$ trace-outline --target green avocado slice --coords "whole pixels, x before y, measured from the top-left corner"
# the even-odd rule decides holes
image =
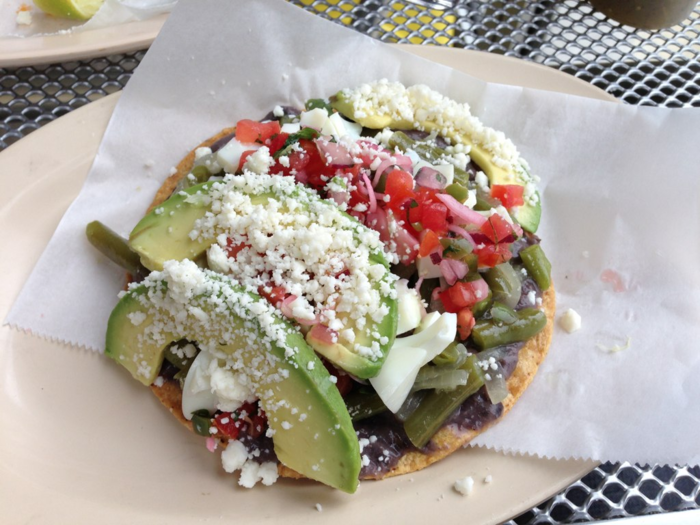
[[[344,92],[340,91],[331,100],[332,107],[342,115],[360,124],[366,128],[377,130],[388,128],[395,130],[410,130],[416,128],[416,123],[408,120],[395,120],[389,115],[368,114],[361,117],[356,117],[352,102],[348,100]],[[445,137],[453,140],[457,139],[471,147],[469,155],[476,164],[482,168],[492,184],[510,184],[524,186],[523,182],[513,170],[503,168],[495,164],[492,155],[481,146],[473,143],[467,135],[453,133]],[[519,207],[512,216],[527,232],[535,233],[539,225],[541,213],[541,206],[538,193],[534,204],[527,203]],[[418,122],[423,131],[441,133],[442,129],[436,123],[429,121]]]
[[[361,462],[358,442],[344,402],[330,375],[298,330],[257,295],[246,291],[228,278],[207,270],[199,270],[204,276],[204,292],[194,297],[177,313],[167,306],[171,294],[166,280],[151,276],[146,283],[135,287],[121,299],[110,316],[106,341],[106,354],[127,369],[135,379],[147,385],[152,383],[159,372],[167,345],[185,337],[211,348],[213,337],[216,355],[222,358],[230,357],[251,377],[263,409],[267,413],[276,455],[282,463],[307,477],[349,493],[357,489]],[[218,325],[214,328],[205,326],[201,312]],[[283,344],[279,342],[281,332]]]
[[[129,245],[139,255],[144,266],[151,270],[161,270],[164,262],[170,260],[198,260],[217,239],[211,238],[192,240],[189,235],[196,227],[196,221],[211,212],[211,207],[202,196],[206,195],[216,183],[206,182],[186,189],[174,195],[143,218],[130,233]],[[378,333],[387,339],[380,346],[381,357],[371,359],[354,352],[341,342],[330,345],[312,336],[310,331],[307,341],[314,349],[338,367],[359,378],[367,379],[377,375],[395,338],[398,315],[397,299],[382,294],[382,301],[388,312],[380,323],[374,322],[368,315],[363,330],[355,329],[356,336],[355,344],[370,347],[372,340],[369,334]],[[370,253],[370,262],[384,266],[386,270],[385,275],[373,285],[395,287],[390,277],[390,265],[381,248]],[[348,218],[356,236],[368,229],[350,215],[343,214]],[[250,196],[255,203],[263,203],[275,196],[269,193]],[[353,326],[349,314],[339,313],[338,317],[346,322],[345,327]],[[329,207],[335,207],[333,203],[321,199],[313,194],[312,198]],[[305,190],[298,188],[299,193]]]

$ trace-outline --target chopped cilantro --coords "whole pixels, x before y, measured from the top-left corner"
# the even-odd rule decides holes
[[[286,140],[283,146],[278,151],[274,153],[273,158],[277,159],[281,156],[287,156],[291,151],[291,146],[295,143],[301,140],[312,140],[318,137],[321,134],[313,128],[307,127],[302,129],[298,132],[290,135]]]

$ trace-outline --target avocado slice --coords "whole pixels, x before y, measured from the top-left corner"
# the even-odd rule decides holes
[[[365,114],[359,117],[355,115],[354,107],[344,91],[339,91],[331,100],[332,107],[342,115],[360,124],[366,128],[377,130],[388,128],[395,130],[410,130],[416,128],[416,123],[410,120],[394,120],[391,115]],[[491,154],[479,145],[475,144],[465,134],[450,133],[445,136],[453,141],[457,140],[471,147],[470,156],[475,163],[483,170],[492,184],[510,184],[524,186],[523,182],[515,171],[496,165]],[[539,225],[541,213],[541,207],[539,193],[532,203],[526,203],[518,208],[512,217],[521,225],[524,230],[535,233]],[[442,128],[436,123],[429,121],[423,121],[418,123],[423,131],[430,132],[435,131],[443,135]],[[523,171],[527,171],[522,166]]]
[[[130,233],[129,245],[139,255],[144,266],[152,270],[161,270],[165,261],[171,260],[198,259],[216,242],[215,238],[199,238],[192,240],[189,235],[196,227],[196,221],[211,212],[211,205],[205,197],[217,183],[209,182],[188,188],[174,195],[143,218]],[[308,344],[338,367],[359,378],[367,379],[377,375],[395,338],[398,318],[398,308],[396,299],[382,293],[382,306],[388,312],[379,324],[368,316],[364,318],[362,329],[355,328],[355,341],[346,345],[340,338],[335,344],[329,344],[313,336],[311,331],[307,336]],[[380,247],[369,254],[370,264],[379,264],[385,268],[384,275],[373,283],[373,288],[387,287],[394,288],[394,282],[391,278],[389,262]],[[371,334],[379,333],[385,342],[380,344],[379,357],[369,358],[352,351],[349,346],[372,347],[373,341]],[[356,239],[369,229],[349,215],[344,213]],[[335,204],[325,200],[299,186],[295,191],[306,192],[305,199],[314,199],[322,205],[335,208]],[[250,196],[254,204],[263,204],[275,196],[271,192]],[[358,321],[350,319],[350,313],[338,312],[337,317],[343,321],[346,327],[357,326]],[[301,205],[298,212],[303,213],[305,205]]]
[[[147,385],[151,384],[159,372],[165,350],[170,343],[184,338],[195,341],[221,359],[229,358],[239,368],[249,373],[262,407],[267,413],[276,455],[282,463],[307,477],[349,493],[356,492],[361,464],[358,441],[344,402],[325,367],[297,330],[261,297],[244,289],[225,276],[197,268],[191,261],[175,264],[181,274],[183,270],[197,278],[196,294],[183,301],[177,298],[180,293],[167,277],[154,272],[143,284],[135,287],[121,299],[110,316],[107,333],[106,354],[129,370],[134,378]]]

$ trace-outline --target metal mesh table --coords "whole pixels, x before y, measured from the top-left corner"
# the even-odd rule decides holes
[[[585,2],[575,0],[509,1],[439,0],[445,9],[430,9],[405,1],[379,0],[290,0],[306,9],[383,41],[431,45],[442,45],[499,53],[543,64],[575,76],[593,84],[627,103],[673,107],[700,107],[700,6],[680,25],[661,31],[636,30],[609,20]],[[546,502],[510,521],[508,525],[587,522],[608,518],[700,508],[700,466],[642,466],[625,463],[605,463]],[[0,151],[55,118],[124,87],[146,52],[136,53],[54,65],[0,70]]]

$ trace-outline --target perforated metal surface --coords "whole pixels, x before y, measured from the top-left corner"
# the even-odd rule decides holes
[[[687,106],[700,107],[700,6],[696,8],[688,20],[672,29],[653,32],[624,27],[594,11],[588,3],[579,1],[471,1],[439,0],[445,10],[431,10],[406,1],[376,0],[290,0],[306,9],[384,41],[455,46],[515,56],[555,68],[592,83],[628,103],[674,107]],[[700,508],[700,467],[643,467],[623,464],[604,464],[548,501],[507,523],[513,525],[585,522],[608,518]],[[0,150],[61,115],[122,88],[144,56],[144,52],[63,64],[0,70]]]
[[[628,463],[605,463],[554,497],[535,508],[508,522],[503,525],[535,525],[555,523],[575,523],[692,509],[700,508],[700,467],[675,466],[641,466]]]

